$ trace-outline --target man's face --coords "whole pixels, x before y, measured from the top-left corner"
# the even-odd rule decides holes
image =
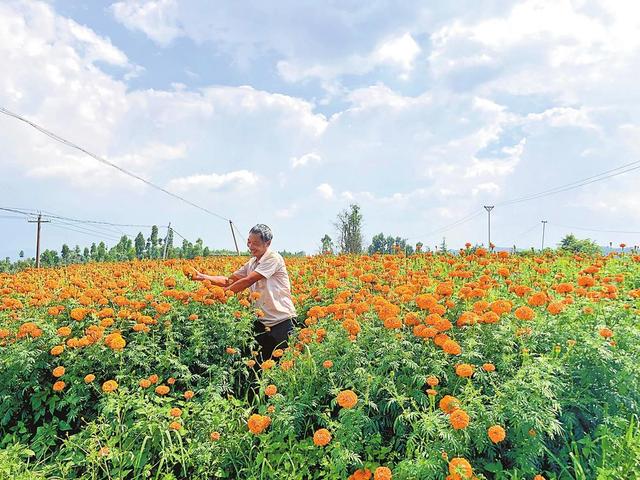
[[[250,233],[247,242],[247,246],[253,256],[260,258],[266,251],[270,244],[270,242],[263,242],[260,236],[256,234]]]

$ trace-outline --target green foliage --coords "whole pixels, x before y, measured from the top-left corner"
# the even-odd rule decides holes
[[[568,234],[562,239],[558,245],[559,250],[565,251],[577,254],[591,255],[601,254],[601,248],[596,243],[589,239],[578,239],[572,234]]]

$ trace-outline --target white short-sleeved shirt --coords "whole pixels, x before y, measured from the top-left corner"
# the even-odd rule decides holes
[[[260,292],[260,298],[255,302],[255,306],[264,312],[264,317],[259,319],[264,325],[270,327],[297,315],[291,296],[290,281],[283,257],[277,252],[268,249],[259,261],[254,256],[242,267],[233,274],[242,279],[254,271],[266,277],[256,282],[249,287],[251,292]]]

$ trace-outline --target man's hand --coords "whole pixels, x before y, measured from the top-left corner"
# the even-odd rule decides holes
[[[196,273],[192,273],[192,280],[198,281],[202,281],[206,279],[206,276],[200,272],[194,269]]]

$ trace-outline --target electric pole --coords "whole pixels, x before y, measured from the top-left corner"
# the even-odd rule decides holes
[[[487,206],[485,205],[484,207],[485,209],[488,213],[488,244],[487,246],[490,251],[491,248],[491,244],[490,225],[490,216],[491,210],[495,207],[493,206]]]
[[[163,260],[167,259],[166,258],[167,251],[168,247],[168,239],[170,234],[171,228],[171,222],[169,222],[166,236],[164,242],[163,256]]]
[[[545,220],[540,221],[542,222],[543,229],[542,230],[542,240],[541,251],[545,250],[544,249],[545,230],[545,229],[547,221]]]
[[[238,256],[240,256],[240,254],[237,242],[235,235],[233,224],[231,220],[229,220],[229,222],[233,238],[235,246],[237,253]]]
[[[39,214],[37,220],[28,220],[28,223],[37,223],[37,228],[36,251],[36,268],[40,268],[40,239],[41,227],[41,223],[49,223],[49,220],[42,220],[41,214]]]

